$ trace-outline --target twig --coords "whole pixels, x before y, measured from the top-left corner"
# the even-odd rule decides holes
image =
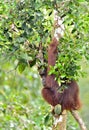
[[[72,115],[78,123],[81,129],[82,130],[87,130],[86,126],[85,125],[85,124],[82,119],[79,115],[77,111],[72,110],[70,111]]]

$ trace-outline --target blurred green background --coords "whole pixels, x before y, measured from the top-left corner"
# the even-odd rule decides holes
[[[1,62],[0,69],[0,130],[51,130],[52,122],[52,116],[50,113],[51,110],[50,105],[47,104],[43,99],[41,95],[41,89],[42,87],[41,80],[37,72],[37,71],[36,67],[30,68],[26,68],[25,70],[22,74],[17,70],[15,70],[10,62]],[[82,107],[80,111],[79,111],[81,116],[85,122],[89,130],[89,111],[88,113],[89,101],[89,65],[83,65],[83,69],[85,69],[87,73],[87,76],[84,78],[80,78],[79,84],[80,86],[80,94],[83,106]],[[67,130],[80,130],[78,125],[71,115],[69,113],[68,116]]]
[[[41,91],[42,87],[41,80],[38,74],[36,66],[32,68],[28,67],[27,67],[23,73],[20,73],[17,68],[16,70],[17,61],[13,61],[13,57],[11,61],[9,61],[13,54],[13,50],[11,47],[12,51],[11,50],[9,57],[6,53],[4,58],[0,52],[0,130],[51,130],[52,122],[53,124],[53,119],[51,113],[51,108],[43,99],[41,95]],[[86,61],[81,62],[82,65],[82,69],[86,71],[87,73],[86,77],[82,78],[81,77],[79,81],[80,91],[80,95],[82,102],[82,107],[80,111],[79,112],[85,123],[88,129],[89,129],[89,114],[88,110],[89,104],[89,63],[87,66],[84,62]],[[0,21],[2,18],[2,22],[0,23],[0,27],[2,28],[5,26],[3,18],[7,19],[7,16],[11,19],[15,18],[16,13],[13,14],[14,4],[15,6],[14,0],[10,1],[11,0],[1,0],[0,3]],[[67,125],[67,130],[80,130],[80,129],[78,125],[72,116],[68,112]],[[8,42],[5,46],[5,39],[4,34],[0,36],[2,42],[1,43],[1,47],[4,46],[7,48]],[[88,19],[84,14],[83,19],[81,16],[80,18],[81,24],[81,18],[88,22]],[[84,33],[88,30],[88,26],[85,26],[85,31],[83,26]],[[18,43],[19,43],[19,39],[17,43],[17,41],[15,41],[16,47]],[[13,9],[10,11],[11,15],[9,13],[9,8]],[[72,10],[72,7],[76,8],[76,6],[70,6]],[[10,23],[5,22],[7,24],[7,28]],[[1,28],[0,34],[2,34],[2,29]],[[2,52],[6,52],[4,50],[1,49]],[[80,24],[80,30],[82,26]],[[23,58],[22,54],[24,53],[20,53]],[[75,20],[77,24],[77,19]],[[16,20],[18,19],[15,19],[16,23],[17,22]],[[21,1],[23,4],[23,0]],[[10,3],[8,6],[8,2]],[[76,18],[78,18],[78,14],[77,16]],[[15,1],[20,1],[18,0],[17,0]],[[79,45],[81,42],[79,43],[78,41]],[[84,12],[86,11],[85,9]]]
[[[89,111],[88,113],[89,107],[89,65],[83,65],[83,71],[84,69],[87,73],[87,76],[83,78],[80,78],[79,84],[80,86],[80,94],[82,103],[81,114],[82,117],[86,124],[89,130]]]

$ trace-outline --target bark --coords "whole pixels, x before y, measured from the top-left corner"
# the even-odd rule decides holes
[[[67,113],[65,109],[62,114],[58,117],[54,117],[54,124],[52,130],[66,130],[66,125]]]
[[[87,130],[86,126],[85,125],[85,124],[82,119],[79,115],[77,111],[72,111],[74,110],[70,111],[73,116],[78,123],[81,129],[82,130]]]

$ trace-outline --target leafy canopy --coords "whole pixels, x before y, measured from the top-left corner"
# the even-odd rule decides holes
[[[47,48],[52,38],[53,22],[54,17],[53,14],[54,9],[58,10],[58,15],[64,20],[63,23],[65,27],[65,30],[64,35],[59,42],[59,44],[58,48],[59,52],[57,60],[55,66],[51,68],[50,74],[55,74],[57,79],[59,83],[64,81],[65,80],[76,79],[82,74],[81,70],[81,66],[78,62],[83,58],[89,59],[89,37],[88,39],[89,33],[89,2],[86,0],[54,0],[4,0],[6,1],[1,0],[0,5],[1,3],[0,14],[0,52],[2,59],[7,58],[11,60],[16,61],[17,59],[17,68],[18,66],[20,72],[24,72],[23,71],[28,64],[30,64],[30,68],[31,67],[37,63],[38,67],[42,67],[40,68],[44,70],[47,65]],[[40,54],[39,48],[41,48],[44,58],[44,61],[41,60],[38,55]],[[41,43],[41,47],[40,46]]]

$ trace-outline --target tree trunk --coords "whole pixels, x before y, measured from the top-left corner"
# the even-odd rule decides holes
[[[66,130],[66,125],[67,113],[65,109],[62,113],[63,114],[58,117],[54,117],[54,124],[52,130]]]

